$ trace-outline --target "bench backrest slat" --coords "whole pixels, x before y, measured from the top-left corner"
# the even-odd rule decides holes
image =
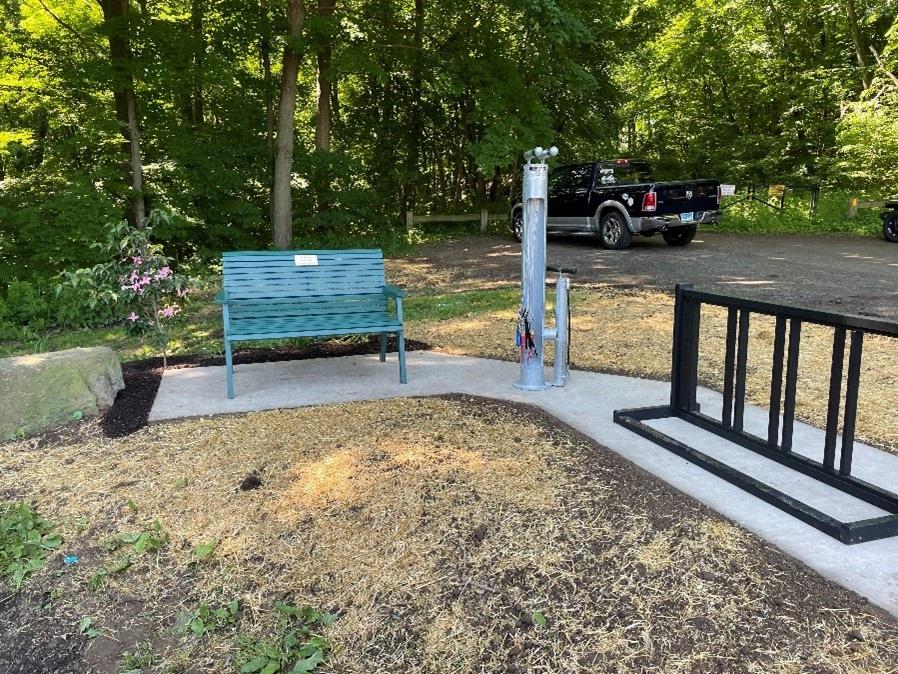
[[[348,301],[343,296],[371,295],[367,304],[358,304],[358,311],[384,307],[383,288],[385,282],[383,256],[379,249],[357,250],[317,250],[228,252],[223,254],[224,287],[230,300],[283,304],[288,305],[292,299],[296,301],[296,308],[308,302],[341,303]]]

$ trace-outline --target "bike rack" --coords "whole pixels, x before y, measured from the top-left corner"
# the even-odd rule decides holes
[[[871,334],[898,337],[898,324],[697,291],[685,284],[676,287],[670,405],[614,411],[614,421],[848,545],[898,535],[898,495],[851,475],[864,335]],[[886,511],[889,515],[848,522],[836,519],[652,427],[644,422],[675,417]],[[804,323],[833,327],[833,345],[825,437],[821,462],[794,452],[792,445],[802,327]],[[767,437],[762,438],[743,430],[750,319],[752,313],[776,317],[774,338]],[[720,420],[701,413],[696,397],[698,383],[699,335],[702,303],[728,309],[724,368],[723,407]],[[850,332],[850,338],[842,440],[836,460],[845,346]]]

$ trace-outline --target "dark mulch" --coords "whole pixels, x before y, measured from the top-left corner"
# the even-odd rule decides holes
[[[104,435],[112,438],[125,436],[135,432],[147,425],[149,415],[161,381],[163,371],[161,358],[151,358],[123,364],[124,389],[118,393],[113,406],[102,416],[101,425]],[[251,348],[238,349],[233,353],[235,365],[244,364],[274,362],[378,353],[380,340],[375,336],[371,336],[362,341],[345,342],[339,341],[329,341],[315,342],[303,347]],[[172,369],[224,365],[224,356],[198,356],[187,355],[168,357],[168,367]],[[406,340],[406,350],[413,351],[430,349],[429,345],[415,340]],[[387,349],[392,352],[397,350],[396,339],[391,337]]]

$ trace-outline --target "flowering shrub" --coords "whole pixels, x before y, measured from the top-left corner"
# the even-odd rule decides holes
[[[60,275],[62,282],[57,289],[57,294],[67,285],[87,291],[89,308],[100,302],[111,302],[115,304],[123,321],[129,330],[151,334],[157,342],[163,357],[163,366],[167,367],[170,322],[181,312],[182,305],[189,295],[188,278],[173,271],[173,261],[164,254],[162,246],[151,241],[152,227],[168,216],[157,210],[152,214],[146,227],[142,229],[134,228],[124,221],[112,227],[107,242],[94,244],[110,256],[110,261],[90,268],[64,272]]]

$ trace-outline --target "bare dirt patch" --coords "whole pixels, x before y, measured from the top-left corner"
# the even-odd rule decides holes
[[[534,409],[464,397],[383,401],[199,419],[149,426],[125,438],[105,438],[99,428],[71,443],[26,441],[0,446],[0,494],[30,501],[61,528],[66,543],[20,595],[0,605],[0,671],[117,671],[109,665],[138,643],[148,642],[159,659],[143,671],[234,672],[243,658],[242,643],[272,634],[277,618],[273,603],[281,600],[329,609],[340,618],[324,632],[335,647],[323,672],[834,672],[893,672],[898,664],[898,623],[686,497]],[[156,520],[171,540],[159,550],[135,556],[133,565],[93,588],[91,578],[119,554],[102,548],[109,536],[150,526]],[[176,614],[201,604],[220,605],[236,598],[242,606],[235,624],[199,637],[172,634]],[[77,620],[91,615],[102,635],[91,642],[77,632]],[[197,545],[216,541],[214,554],[198,562]],[[60,557],[79,553],[78,565],[62,566]]]

